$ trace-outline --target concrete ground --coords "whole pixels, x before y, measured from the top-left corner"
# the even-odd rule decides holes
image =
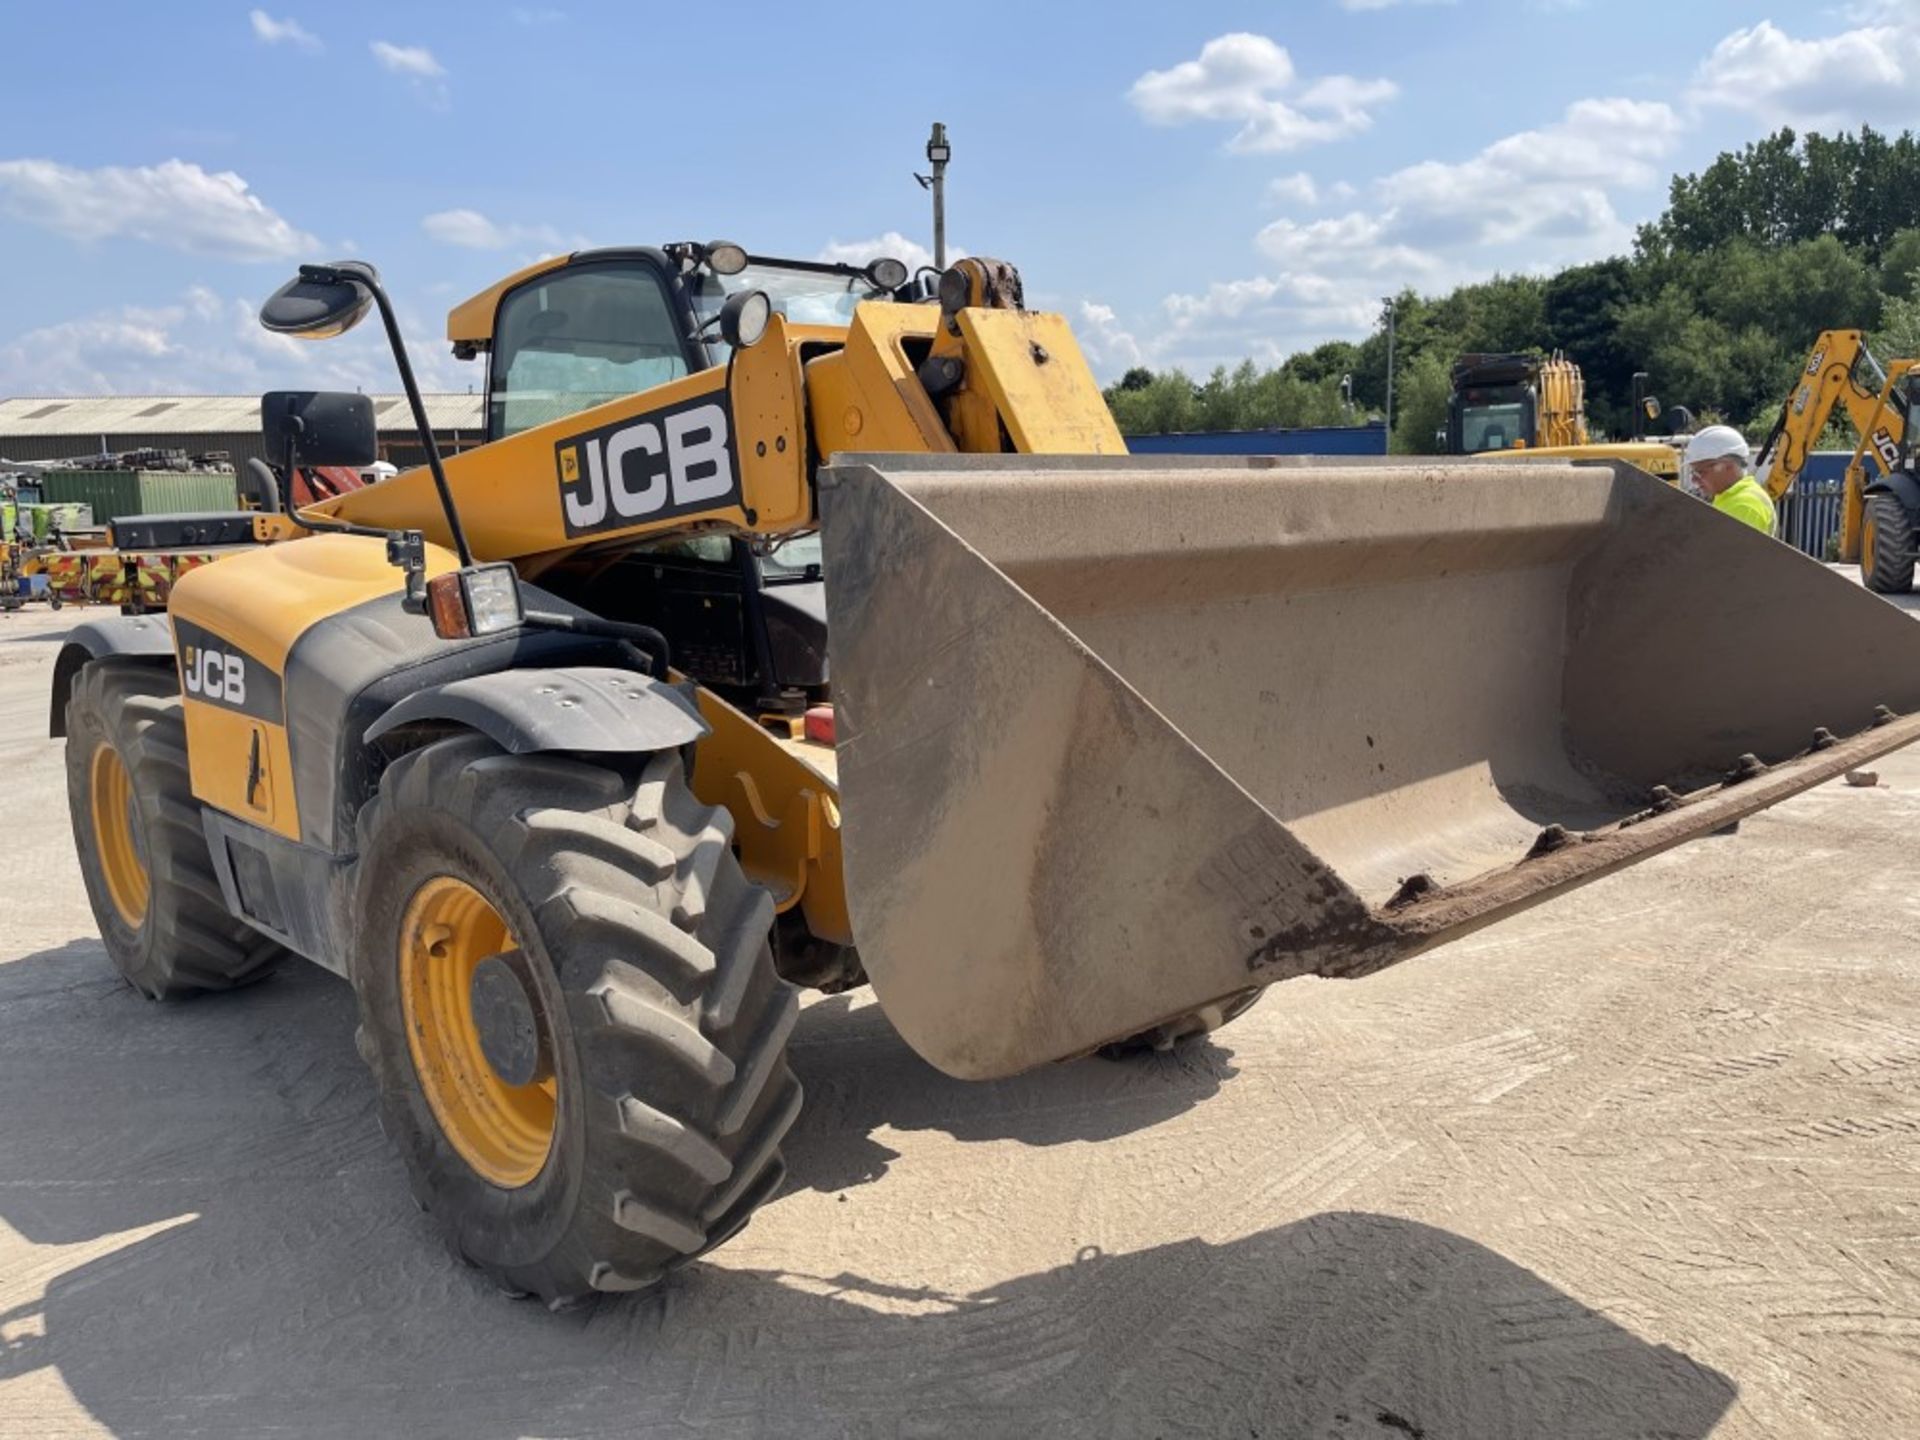
[[[1210,1044],[1133,1065],[1089,1060],[986,1086],[950,1082],[916,1060],[865,997],[815,1000],[802,1015],[794,1057],[809,1103],[788,1145],[793,1183],[739,1239],[653,1296],[557,1315],[500,1297],[444,1251],[378,1131],[346,986],[303,964],[247,993],[158,1007],[116,981],[101,950],[69,845],[60,748],[44,736],[46,680],[65,613],[0,616],[0,766],[8,802],[0,863],[0,1436],[968,1436],[1701,1437],[1849,1437],[1920,1434],[1920,753],[1881,761],[1879,788],[1830,787],[1361,983],[1291,982]]]

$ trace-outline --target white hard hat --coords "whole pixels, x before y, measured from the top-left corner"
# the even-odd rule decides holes
[[[1696,463],[1730,457],[1738,459],[1742,467],[1747,467],[1751,458],[1749,447],[1743,435],[1736,428],[1726,425],[1712,425],[1702,429],[1689,438],[1685,451],[1683,464],[1690,467]]]

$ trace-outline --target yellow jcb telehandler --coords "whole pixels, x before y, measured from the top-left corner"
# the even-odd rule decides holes
[[[168,614],[80,625],[57,657],[50,723],[65,740],[74,831],[89,895],[113,963],[153,997],[246,984],[293,951],[351,980],[388,1133],[457,1250],[505,1286],[553,1301],[642,1287],[736,1232],[782,1184],[781,1142],[802,1101],[785,1054],[800,985],[870,984],[908,1045],[955,1077],[996,1077],[1114,1044],[1163,1044],[1224,1022],[1276,980],[1366,974],[1743,816],[1920,736],[1920,626],[1813,564],[1625,465],[1129,459],[1065,321],[1026,310],[1011,266],[967,258],[923,294],[894,260],[859,269],[772,260],[718,242],[576,253],[525,270],[452,311],[455,353],[487,359],[488,443],[441,462],[380,281],[363,262],[307,266],[262,307],[268,329],[323,338],[379,309],[429,457],[427,467],[288,516],[252,516],[262,542],[184,576]],[[263,402],[265,433],[288,468],[369,460],[374,422],[363,396],[281,392]]]

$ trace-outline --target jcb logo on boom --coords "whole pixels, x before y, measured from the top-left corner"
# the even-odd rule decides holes
[[[720,397],[705,397],[676,406],[644,413],[556,444],[556,460],[566,532],[571,537],[736,505],[741,501],[728,412]]]
[[[188,646],[183,653],[183,676],[187,693],[200,698],[244,706],[246,698],[246,666],[241,656],[211,649]]]

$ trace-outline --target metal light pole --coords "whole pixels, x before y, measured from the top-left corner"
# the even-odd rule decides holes
[[[926,155],[931,167],[930,187],[933,199],[933,252],[935,269],[944,271],[946,267],[944,185],[945,171],[951,152],[944,123],[934,122],[926,148]]]
[[[1394,297],[1382,297],[1387,311],[1387,351],[1385,405],[1385,424],[1389,449],[1392,442],[1394,362],[1396,307]]]

